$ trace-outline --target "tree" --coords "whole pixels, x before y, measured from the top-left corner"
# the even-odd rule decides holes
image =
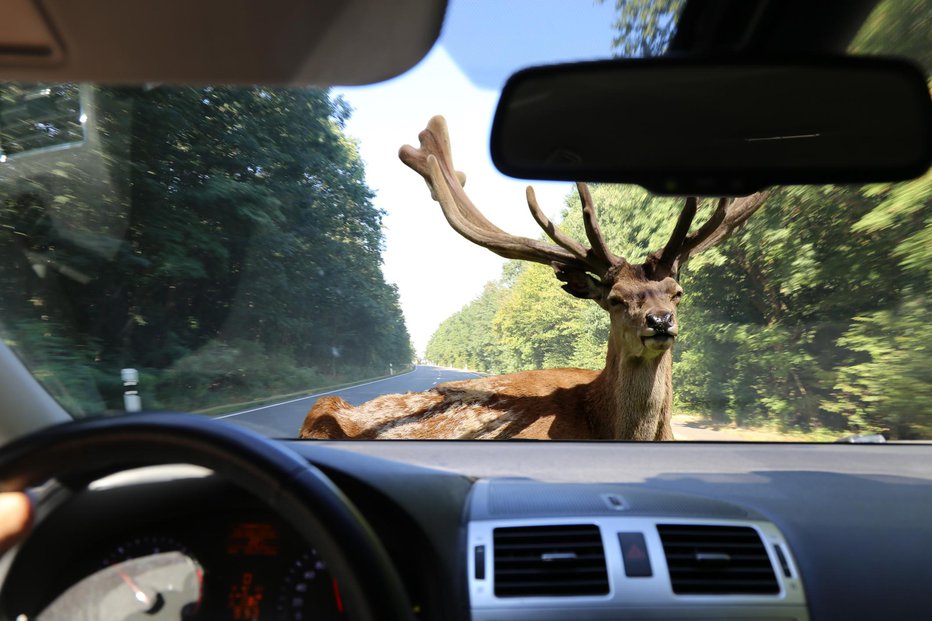
[[[878,3],[850,46],[850,51],[859,54],[899,55],[912,59],[920,64],[928,75],[932,69],[932,49],[929,32],[929,4],[923,0],[886,0]]]
[[[627,57],[647,57],[660,55],[665,52],[675,32],[678,18],[686,0],[615,0],[617,15],[614,25],[617,33],[613,40],[613,47],[617,55]]]
[[[467,368],[490,373],[500,372],[504,368],[501,347],[493,332],[494,320],[510,291],[498,283],[492,282],[487,284],[480,296],[441,324],[430,340],[425,352],[429,360],[440,362],[448,366]]]
[[[19,175],[0,180],[3,225],[13,234],[3,238],[0,249],[11,260],[0,272],[3,310],[11,335],[39,320],[57,326],[52,331],[93,351],[86,361],[98,377],[117,377],[120,367],[142,368],[158,386],[156,401],[164,407],[188,407],[310,388],[308,382],[323,382],[323,375],[366,376],[410,363],[412,352],[395,288],[386,283],[381,271],[382,215],[373,205],[356,145],[342,133],[350,109],[325,90],[210,87],[105,88],[84,93],[96,139],[40,158],[24,154]],[[119,383],[100,380],[96,386],[111,407],[120,407]],[[13,84],[0,93],[8,105],[22,100],[25,87]],[[41,256],[57,267],[39,274],[30,268],[28,257]],[[31,340],[31,347],[41,349],[42,340]]]

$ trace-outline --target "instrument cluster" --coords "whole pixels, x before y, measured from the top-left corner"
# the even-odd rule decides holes
[[[123,575],[122,584],[115,580],[117,590],[122,588],[142,601],[139,611],[151,614],[156,612],[161,600],[167,600],[166,594],[178,589],[164,574],[136,572],[142,559],[153,559],[173,552],[189,560],[186,566],[193,567],[194,596],[181,607],[179,617],[183,619],[222,619],[277,620],[338,619],[342,617],[343,605],[338,584],[315,549],[306,544],[286,525],[263,516],[249,516],[219,524],[203,524],[192,537],[185,527],[139,534],[115,541],[97,561],[99,569],[88,576],[117,568]],[[138,594],[143,590],[153,592],[154,596],[143,598]]]
[[[1,616],[16,619],[129,619],[133,618],[274,621],[338,620],[346,618],[339,584],[330,573],[326,561],[286,521],[244,493],[225,485],[176,482],[159,487],[147,486],[77,495],[56,509],[45,523],[40,523],[15,560],[3,591]],[[17,580],[21,576],[45,575],[43,582]]]
[[[138,604],[135,612],[153,614],[180,592],[186,592],[185,600],[178,605],[180,619],[207,619],[299,621],[310,619],[342,619],[343,605],[338,583],[331,575],[324,560],[284,524],[267,516],[241,515],[222,523],[182,523],[175,527],[136,534],[114,540],[94,562],[96,567],[87,567],[86,576],[67,589],[65,593],[87,580],[96,581],[109,574],[117,574],[111,582],[114,591],[120,591]],[[176,572],[150,571],[146,562],[173,555]]]

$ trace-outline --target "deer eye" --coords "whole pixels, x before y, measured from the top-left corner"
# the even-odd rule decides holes
[[[672,295],[671,298],[673,302],[677,302],[678,303],[681,299],[683,295],[683,291],[678,291]]]
[[[609,305],[613,307],[620,307],[625,305],[624,301],[619,297],[609,297],[608,300]]]

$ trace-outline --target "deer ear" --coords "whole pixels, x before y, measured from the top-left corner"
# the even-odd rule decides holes
[[[600,282],[584,270],[555,262],[551,264],[557,278],[562,282],[567,283],[562,286],[563,290],[578,298],[598,300],[602,298],[603,288]]]

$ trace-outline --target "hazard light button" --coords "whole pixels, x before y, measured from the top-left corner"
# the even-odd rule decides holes
[[[652,577],[652,571],[643,533],[631,532],[633,533],[619,533],[618,536],[621,547],[626,576],[630,577]]]

